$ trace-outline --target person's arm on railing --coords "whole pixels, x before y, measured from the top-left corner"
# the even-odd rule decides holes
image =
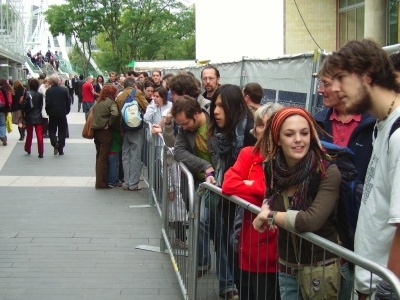
[[[255,205],[260,206],[262,205],[263,199],[259,196],[264,194],[265,188],[264,176],[260,176],[255,180],[248,180],[249,176],[253,163],[253,147],[246,147],[241,150],[237,159],[235,163],[224,175],[224,180],[222,186],[222,192],[229,195],[234,195],[245,199]]]
[[[170,147],[174,147],[175,141],[174,127],[174,123],[170,110],[166,114],[165,118],[163,118],[163,124],[160,123],[160,125],[164,127],[163,134],[164,141],[167,146]]]
[[[317,195],[309,208],[305,211],[288,210],[287,212],[276,212],[274,219],[275,224],[288,230],[299,232],[314,232],[320,229],[331,214],[335,207],[339,196],[339,190],[341,178],[339,171],[335,165],[331,164],[326,171],[325,177],[321,180]],[[263,204],[261,213],[256,218],[253,223],[254,228],[260,232],[265,231],[268,227],[268,219],[271,219],[273,212],[267,204]]]

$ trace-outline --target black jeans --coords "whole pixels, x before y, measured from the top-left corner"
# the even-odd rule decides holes
[[[61,150],[64,148],[65,144],[66,133],[67,121],[66,115],[60,115],[62,116],[56,115],[58,116],[49,116],[49,121],[48,128],[50,140],[53,147],[58,143],[59,145],[59,149]],[[58,141],[57,138],[57,130],[58,132]]]

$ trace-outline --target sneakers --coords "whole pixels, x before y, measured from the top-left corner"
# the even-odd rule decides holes
[[[7,146],[7,136],[3,136],[2,138],[1,136],[1,140],[3,144],[3,146]]]
[[[199,278],[203,276],[203,274],[207,273],[211,268],[211,265],[209,265],[207,269],[201,270],[197,270],[197,278]]]
[[[238,294],[239,293],[235,290],[231,290],[233,291],[229,291],[223,294],[220,294],[219,297],[225,299],[239,299]]]

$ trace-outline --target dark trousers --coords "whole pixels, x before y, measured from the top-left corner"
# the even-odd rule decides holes
[[[113,135],[111,129],[94,129],[94,141],[96,148],[96,179],[95,188],[104,188],[108,187],[108,158],[110,147],[111,149]]]
[[[66,114],[61,116],[49,116],[49,121],[48,128],[50,140],[53,147],[58,143],[61,152],[65,145],[66,132],[67,122]],[[58,132],[58,140],[57,137],[57,130]]]
[[[48,118],[42,118],[42,127],[43,133],[44,135],[48,135]]]
[[[82,97],[79,97],[78,95],[78,113],[81,109],[82,105]]]
[[[70,96],[70,100],[71,104],[74,104],[74,89],[69,89]]]

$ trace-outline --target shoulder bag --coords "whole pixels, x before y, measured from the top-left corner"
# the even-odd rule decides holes
[[[94,137],[94,131],[92,128],[93,110],[93,106],[89,111],[86,121],[86,122],[83,128],[82,133],[82,137],[88,139],[93,139]]]
[[[341,273],[340,269],[339,259],[334,259],[317,264],[304,265],[300,264],[297,248],[296,237],[294,233],[289,233],[291,234],[294,250],[297,263],[299,267],[296,278],[299,283],[303,299],[310,299],[314,300],[321,299],[336,299],[339,293]],[[286,211],[289,209],[289,202],[287,190],[283,190],[282,194]],[[333,263],[330,261],[334,260]]]

